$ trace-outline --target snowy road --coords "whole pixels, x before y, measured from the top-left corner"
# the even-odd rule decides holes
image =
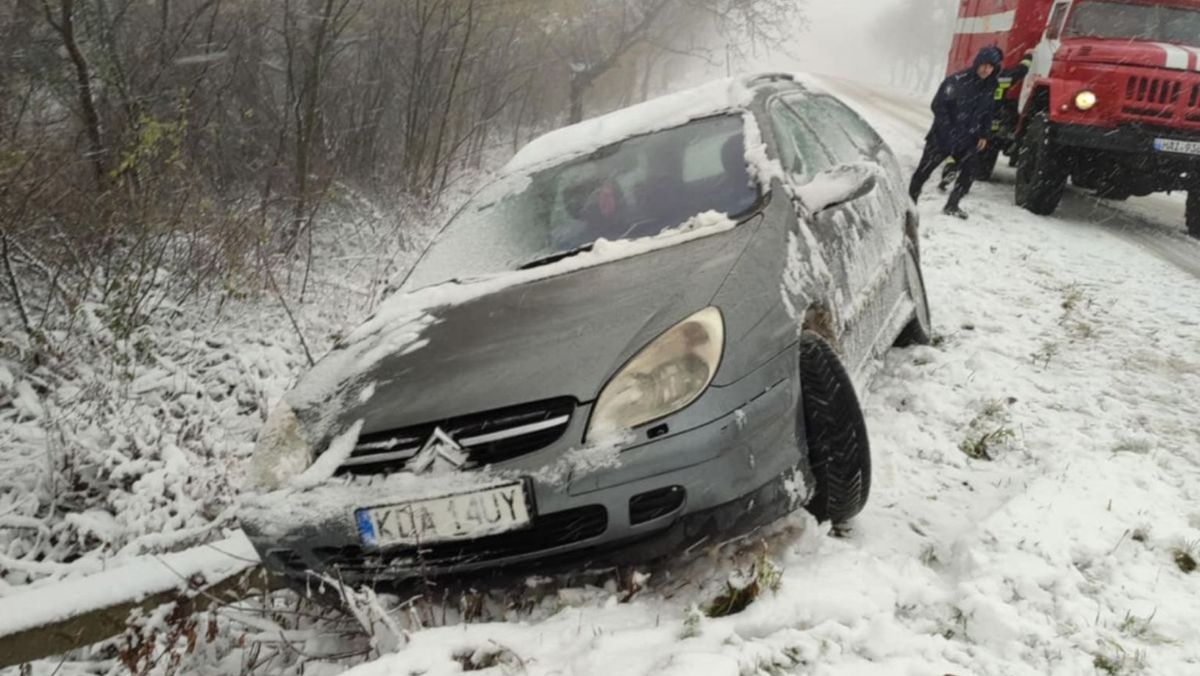
[[[614,587],[556,590],[503,620],[416,629],[401,652],[359,667],[354,674],[459,673],[466,664],[493,664],[535,674],[957,674],[1200,674],[1200,575],[1184,572],[1200,541],[1200,296],[1192,243],[1176,238],[1171,227],[1148,224],[1144,205],[1098,206],[1072,195],[1059,218],[1040,220],[1013,206],[1005,168],[998,184],[980,185],[965,205],[975,216],[966,223],[940,216],[940,194],[922,199],[924,260],[938,345],[889,353],[864,401],[877,467],[872,501],[848,539],[829,538],[803,516],[796,516],[765,542],[769,557],[783,567],[781,584],[738,615],[710,620],[688,610],[715,597],[732,571],[748,566],[759,546],[727,547],[699,563],[656,571],[648,588],[626,601]],[[916,162],[924,129],[919,104],[842,86],[909,166]]]

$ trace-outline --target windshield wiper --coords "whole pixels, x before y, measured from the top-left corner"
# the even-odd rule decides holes
[[[594,244],[590,243],[571,249],[558,252],[542,257],[533,260],[523,264],[516,269],[520,270],[526,270],[544,266],[569,258],[588,251],[592,250]]]

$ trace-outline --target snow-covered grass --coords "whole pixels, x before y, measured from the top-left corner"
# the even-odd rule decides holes
[[[241,280],[156,313],[127,336],[105,321],[111,309],[99,301],[82,308],[69,333],[67,317],[49,332],[54,354],[39,361],[20,358],[33,352],[17,322],[5,322],[0,355],[0,588],[0,596],[108,568],[144,555],[175,551],[221,537],[236,528],[236,497],[253,440],[269,406],[278,400],[306,364],[305,353],[280,301],[264,281]],[[274,275],[312,350],[321,353],[339,333],[355,325],[378,303],[381,288],[398,266],[406,266],[427,235],[427,216],[378,207],[347,196],[331,207],[329,218],[318,226],[314,260],[305,275],[306,261],[276,261]]]

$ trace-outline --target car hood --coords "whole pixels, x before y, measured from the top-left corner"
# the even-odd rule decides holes
[[[1180,70],[1189,70],[1193,58],[1189,50],[1171,44],[1139,41],[1088,39],[1065,39],[1055,58],[1065,62],[1131,66]]]
[[[465,284],[450,283],[391,299],[387,308],[352,335],[350,345],[331,352],[286,398],[308,429],[322,440],[362,419],[364,434],[551,398],[570,397],[582,402],[593,400],[611,375],[656,335],[710,303],[752,235],[761,218],[734,228],[731,224],[715,233],[686,240],[634,255],[607,257],[602,251],[591,252],[535,270],[515,272]]]

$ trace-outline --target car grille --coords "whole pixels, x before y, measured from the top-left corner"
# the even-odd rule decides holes
[[[681,486],[672,486],[665,488],[637,495],[630,499],[629,508],[631,525],[637,525],[667,515],[677,510],[683,505],[686,492]]]
[[[361,435],[348,459],[341,466],[339,473],[360,474],[374,474],[400,471],[418,453],[439,427],[467,453],[468,463],[463,469],[478,467],[516,457],[542,449],[558,440],[568,427],[575,408],[575,402],[568,397],[510,407],[387,431]]]
[[[368,551],[356,546],[314,548],[313,553],[327,568],[337,571],[365,574],[383,574],[391,568],[407,568],[417,566],[444,566],[486,562],[544,551],[598,537],[606,531],[608,522],[607,510],[603,506],[595,505],[538,516],[530,528],[458,542],[441,543],[412,547],[391,548],[381,552]]]

